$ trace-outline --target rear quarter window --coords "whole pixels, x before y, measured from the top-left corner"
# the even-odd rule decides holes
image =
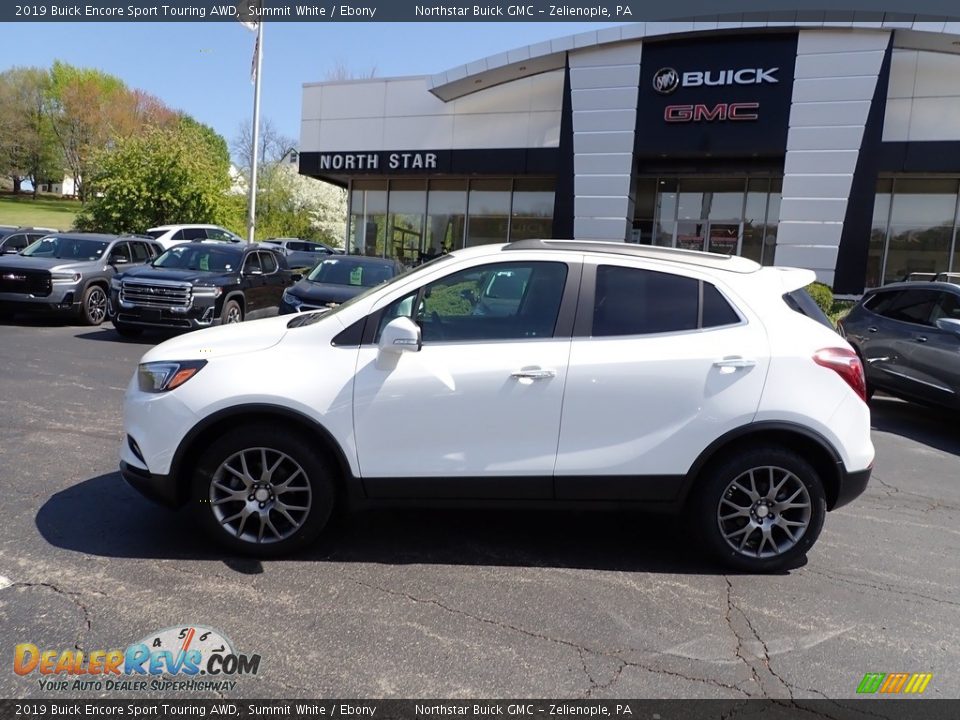
[[[836,330],[827,316],[807,292],[806,290],[802,288],[783,295],[784,302],[793,310],[833,330]]]

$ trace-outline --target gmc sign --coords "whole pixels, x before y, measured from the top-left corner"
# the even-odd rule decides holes
[[[757,120],[759,116],[757,112],[760,103],[754,102],[741,102],[737,103],[720,103],[710,106],[703,104],[679,104],[666,106],[664,113],[664,121],[674,123],[696,122],[705,121],[709,122],[729,120],[734,121],[740,121]]]

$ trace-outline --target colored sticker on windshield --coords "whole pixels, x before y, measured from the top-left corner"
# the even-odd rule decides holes
[[[358,266],[351,270],[350,275],[350,284],[356,286],[362,284],[362,267]]]
[[[202,255],[200,261],[200,270],[205,271],[209,271],[209,255]]]

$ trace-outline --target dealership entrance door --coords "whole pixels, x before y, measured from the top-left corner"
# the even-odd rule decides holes
[[[640,178],[637,184],[637,198],[632,241],[641,243],[744,256],[765,264],[773,264],[782,182],[780,177],[691,177]]]

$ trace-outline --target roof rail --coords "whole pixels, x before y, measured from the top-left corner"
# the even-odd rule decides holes
[[[614,241],[585,240],[526,239],[510,242],[503,246],[503,251],[522,250],[544,250],[612,254],[706,267],[740,273],[753,273],[761,267],[758,263],[740,256],[712,253],[700,251]]]

